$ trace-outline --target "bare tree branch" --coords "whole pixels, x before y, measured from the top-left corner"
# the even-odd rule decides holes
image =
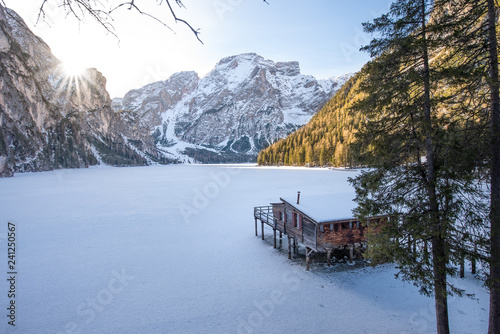
[[[113,19],[109,12],[98,7],[104,8],[104,3],[97,0],[59,0],[59,7],[63,8],[66,12],[66,16],[73,15],[79,22],[83,21],[86,14],[91,16],[97,23],[109,33],[119,39],[115,32],[113,24],[109,21],[113,21]],[[46,15],[45,8],[49,0],[43,0],[39,10],[37,21],[37,23],[41,20],[46,21],[51,18]]]
[[[199,42],[203,44],[204,44],[199,37],[200,31],[199,33],[199,29],[196,29],[196,30],[186,21],[177,17],[171,6],[169,1],[167,0],[165,0],[170,10],[170,11],[176,22],[181,22],[188,26],[195,35]],[[183,6],[182,2],[180,0],[176,0],[179,6]]]
[[[136,5],[135,0],[129,0],[121,2],[117,5],[108,10],[106,7],[110,0],[54,0],[59,6],[65,10],[67,16],[73,16],[79,21],[83,21],[86,15],[90,15],[100,26],[119,40],[113,25],[113,13],[119,9],[125,7],[130,10],[135,10],[140,14],[148,17],[159,23],[173,32],[176,32],[161,18],[143,10]],[[180,22],[187,26],[192,32],[200,43],[204,44],[200,37],[200,29],[196,29],[185,19],[178,17],[171,4],[174,0],[156,0],[157,5],[161,5],[165,2],[175,23]],[[50,20],[45,10],[47,4],[50,0],[42,0],[37,20],[37,24],[41,20],[45,21]],[[186,8],[182,0],[175,0],[175,2],[180,8]],[[0,0],[0,1],[5,7],[4,0]],[[267,0],[262,1],[269,5]]]
[[[143,11],[138,7],[135,5],[135,1],[133,0],[131,1],[122,3],[117,6],[109,11],[110,16],[115,10],[127,5],[129,6],[129,10],[135,9],[139,14],[144,15],[156,21],[174,33],[176,32],[171,28],[164,22],[160,19],[148,13]]]
[[[112,24],[113,18],[113,13],[117,10],[124,7],[128,7],[129,10],[135,10],[140,14],[148,17],[159,23],[174,33],[176,32],[162,19],[141,9],[135,2],[135,0],[131,0],[122,2],[107,11],[105,8],[108,3],[108,0],[59,0],[59,6],[65,9],[67,15],[72,15],[79,21],[83,21],[85,15],[89,15],[102,27],[108,32],[119,39]],[[171,5],[171,0],[155,0],[160,5],[165,2],[169,9],[170,13],[176,22],[180,22],[186,25],[194,34],[200,43],[203,43],[199,36],[201,30],[193,28],[189,22],[177,16]],[[45,10],[48,0],[43,0],[39,12],[37,22],[41,20],[47,21],[48,16]],[[186,8],[181,0],[175,0],[176,4],[181,8]]]

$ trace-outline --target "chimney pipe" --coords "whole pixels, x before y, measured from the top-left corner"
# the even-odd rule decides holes
[[[297,204],[299,204],[300,198],[300,191],[298,191],[297,198]]]

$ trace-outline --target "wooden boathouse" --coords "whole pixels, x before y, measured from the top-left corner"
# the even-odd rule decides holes
[[[258,235],[258,221],[262,222],[261,227],[262,240],[264,240],[264,224],[273,228],[274,236],[274,248],[276,248],[277,231],[281,240],[283,234],[287,236],[288,242],[288,258],[291,258],[292,247],[296,250],[297,243],[306,247],[306,270],[309,270],[310,257],[313,252],[326,252],[328,265],[334,249],[349,249],[349,259],[352,263],[355,248],[361,250],[366,248],[366,230],[372,224],[378,224],[386,220],[386,216],[369,217],[364,224],[353,217],[352,210],[356,206],[350,194],[331,194],[316,196],[301,196],[299,191],[296,197],[282,197],[280,203],[273,203],[269,206],[254,207],[255,229],[255,234]]]

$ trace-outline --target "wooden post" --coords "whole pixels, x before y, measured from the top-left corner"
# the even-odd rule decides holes
[[[330,267],[330,263],[332,251],[332,249],[328,249],[327,252],[327,266]]]
[[[306,271],[309,271],[310,255],[310,250],[307,246],[306,248]]]
[[[354,248],[352,244],[350,244],[349,247],[349,262],[353,263],[351,262],[353,262],[354,253],[353,255],[354,249]]]
[[[281,242],[282,236],[282,231],[279,231],[279,236]]]
[[[255,220],[255,236],[258,236],[257,219],[256,217]]]
[[[465,274],[464,272],[465,262],[463,254],[462,253],[460,260],[460,278],[464,278]]]
[[[287,236],[288,242],[288,259],[291,259],[291,245],[290,236]]]
[[[274,248],[277,248],[277,245],[276,240],[277,242],[276,237],[276,229],[273,229],[274,235]]]
[[[262,236],[262,240],[264,240],[264,223],[265,222],[261,221],[261,228]]]
[[[295,237],[293,240],[293,245],[294,255],[298,254],[297,253],[297,245]]]
[[[472,257],[471,264],[471,268],[472,266],[471,270],[472,274],[476,274],[476,262],[475,255],[477,252],[477,245],[474,245],[474,256]]]

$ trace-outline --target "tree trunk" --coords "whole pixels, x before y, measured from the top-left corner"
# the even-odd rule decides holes
[[[488,30],[490,78],[491,110],[491,157],[492,161],[491,166],[491,210],[490,214],[491,234],[490,285],[490,295],[489,334],[493,334],[500,333],[500,112],[499,79],[496,22],[495,0],[488,0]]]
[[[423,109],[424,113],[425,143],[427,163],[427,178],[426,182],[429,200],[429,211],[433,236],[432,240],[433,270],[435,294],[435,300],[437,331],[438,334],[449,334],[449,324],[448,320],[446,274],[447,252],[446,245],[439,216],[439,209],[436,190],[436,158],[434,152],[434,146],[432,133],[431,100],[430,74],[428,49],[426,32],[427,16],[427,8],[425,0],[421,0],[421,24],[423,44],[422,49],[423,72],[424,92],[424,102]]]
[[[446,244],[444,238],[439,238],[439,237],[432,240],[433,267],[435,296],[435,303],[437,327],[437,334],[448,334],[449,332],[448,312],[447,303],[447,292],[446,261]]]

